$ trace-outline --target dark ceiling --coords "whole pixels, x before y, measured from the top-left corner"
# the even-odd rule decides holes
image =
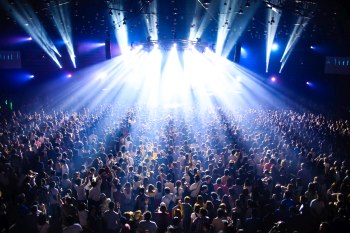
[[[220,7],[229,7],[230,0],[158,0],[157,12],[153,12],[149,6],[154,0],[61,0],[57,1],[47,0],[26,0],[31,5],[52,40],[55,41],[60,39],[50,11],[50,7],[59,4],[69,4],[71,9],[70,15],[72,23],[73,35],[75,46],[80,40],[91,39],[103,41],[108,33],[112,34],[121,27],[127,27],[129,42],[145,41],[148,35],[143,18],[152,15],[157,15],[157,21],[154,26],[158,29],[159,40],[172,38],[181,39],[186,39],[193,24],[192,19],[195,14],[201,19],[208,11],[209,5],[216,4],[210,12],[208,25],[201,39],[214,44],[217,37],[218,27],[227,27],[227,30],[235,30],[241,25],[235,25],[228,21],[226,25],[218,25],[218,19],[221,13]],[[239,8],[229,10],[229,14],[236,14],[241,17],[255,6],[259,5],[254,15],[250,18],[246,28],[241,36],[241,40],[251,42],[266,40],[267,28],[266,10],[269,6],[265,2],[273,4],[277,2],[287,3],[281,8],[282,14],[280,23],[277,30],[276,39],[288,41],[297,15],[304,14],[311,18],[310,23],[303,33],[301,42],[310,43],[319,43],[336,44],[348,53],[350,37],[350,25],[349,14],[350,10],[346,0],[321,0],[317,1],[287,0],[241,0]],[[18,22],[12,16],[12,12],[3,4],[0,13],[0,34],[2,38],[19,34],[25,34]],[[124,18],[118,22],[111,21],[111,15],[120,13],[126,14]],[[312,7],[305,8],[306,13],[294,7],[303,3],[310,3]],[[0,40],[0,49],[12,49],[9,45]],[[0,0],[3,3],[7,1],[13,5],[15,0]],[[239,14],[242,8],[243,15]],[[248,1],[250,6],[246,7]]]

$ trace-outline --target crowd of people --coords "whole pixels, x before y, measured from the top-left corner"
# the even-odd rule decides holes
[[[34,112],[18,110],[0,110],[0,232],[37,233],[57,232],[148,233],[261,232],[347,232],[350,226],[350,166],[349,162],[350,144],[350,122],[344,119],[333,119],[323,115],[294,110],[258,108],[252,109],[228,110],[217,106],[203,110],[197,108],[150,110],[140,106],[128,108],[117,105],[105,105],[90,109],[85,108],[78,111],[46,111]]]

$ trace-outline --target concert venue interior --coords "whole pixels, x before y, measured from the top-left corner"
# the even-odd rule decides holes
[[[276,232],[348,232],[350,207],[350,8],[346,0],[0,0],[0,232]]]

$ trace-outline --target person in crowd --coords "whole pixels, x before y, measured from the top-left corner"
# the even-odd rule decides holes
[[[152,216],[151,212],[147,211],[146,211],[143,216],[143,220],[141,220],[138,226],[138,232],[143,233],[156,233],[158,228],[156,223],[153,221],[151,221],[152,217]]]
[[[216,106],[209,110],[199,109],[195,106],[187,109],[186,119],[180,114],[166,110],[159,110],[161,114],[150,115],[142,106],[128,108],[111,104],[98,106],[93,109],[78,109],[74,112],[42,110],[35,112],[31,110],[7,111],[0,109],[0,200],[1,229],[6,230],[14,222],[16,232],[33,231],[46,232],[49,224],[51,232],[80,232],[77,222],[86,231],[101,232],[105,230],[122,232],[155,231],[156,224],[161,231],[178,232],[181,228],[184,233],[226,230],[253,232],[283,231],[318,232],[341,232],[349,226],[349,201],[350,165],[349,161],[350,141],[350,121],[299,109],[257,108],[234,110]],[[118,218],[111,229],[103,221],[106,213],[117,213]],[[160,205],[164,219],[160,219],[155,212]],[[41,217],[42,205],[47,207],[46,218]],[[113,200],[115,207],[109,208]],[[174,218],[166,221],[170,215]]]
[[[162,202],[165,203],[167,209],[171,209],[172,211],[172,209],[176,204],[176,199],[174,194],[172,192],[171,194],[171,189],[168,187],[167,186],[164,190],[165,194],[162,198]]]
[[[223,209],[219,208],[218,210],[217,208],[217,217],[213,219],[211,224],[214,233],[225,232],[226,228],[228,224],[227,218],[225,217],[225,213]]]
[[[107,233],[113,233],[118,231],[120,218],[119,214],[115,211],[115,203],[111,201],[108,205],[108,210],[102,213],[104,232]]]
[[[204,207],[200,208],[198,217],[195,218],[191,226],[191,231],[195,233],[206,232],[211,232],[211,222],[208,216],[207,215],[207,211]]]
[[[180,224],[181,221],[179,217],[174,217],[173,220],[173,224],[168,227],[167,230],[168,233],[183,233],[184,231]]]
[[[74,217],[72,216],[67,216],[65,220],[65,221],[67,224],[68,225],[64,228],[63,229],[62,233],[79,233],[83,232],[83,230],[82,226],[78,223],[74,221]]]
[[[166,232],[170,222],[171,218],[171,216],[167,210],[166,204],[163,201],[160,205],[159,210],[154,213],[154,220],[158,227],[158,233],[164,233]]]

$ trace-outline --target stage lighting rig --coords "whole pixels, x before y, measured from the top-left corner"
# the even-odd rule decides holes
[[[311,17],[314,13],[318,5],[319,1],[315,0],[263,0],[263,1],[268,9],[269,8],[278,13],[280,13],[283,11],[289,11],[295,14],[296,15],[304,17]]]
[[[243,9],[241,6],[238,12],[237,10],[235,13],[241,15],[245,14],[244,13]]]
[[[161,40],[155,40],[153,39],[149,36],[145,42],[138,43],[138,45],[142,45],[144,50],[149,51],[150,51],[155,48],[165,51],[170,51],[174,46],[176,43],[176,49],[180,51],[191,50],[195,48],[199,51],[204,51],[205,47],[210,46],[210,44],[204,43],[201,40],[201,38],[196,38],[196,40],[179,39],[175,39],[165,40],[167,39]],[[132,48],[136,47],[132,42],[131,48]]]
[[[210,7],[209,6],[211,2],[211,0],[202,0],[203,5],[205,5],[206,7]]]

